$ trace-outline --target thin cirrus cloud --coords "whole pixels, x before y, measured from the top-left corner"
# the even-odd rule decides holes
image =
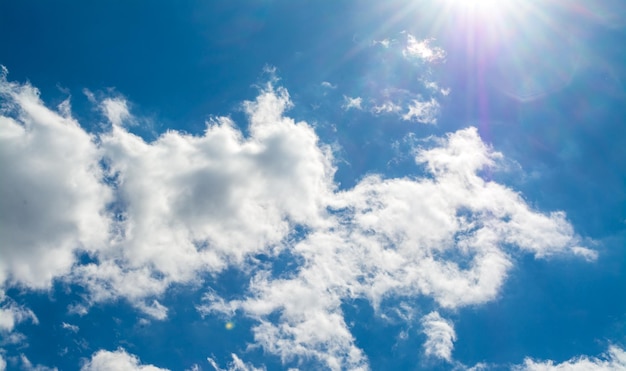
[[[606,353],[599,357],[579,356],[561,363],[557,363],[551,360],[545,361],[537,361],[527,358],[523,365],[519,365],[513,368],[516,371],[526,370],[531,371],[603,371],[626,370],[626,351],[616,346],[610,346]]]
[[[228,364],[226,369],[221,368],[215,360],[210,358],[206,359],[215,371],[264,371],[266,368],[258,368],[250,364],[243,361],[235,354],[231,354],[232,361]]]
[[[97,136],[87,133],[69,113],[69,103],[59,113],[47,108],[32,85],[7,82],[5,71],[0,82],[0,92],[7,108],[0,117],[0,161],[7,163],[8,181],[1,183],[1,208],[12,212],[0,214],[0,235],[4,258],[0,263],[0,287],[48,288],[55,278],[84,286],[89,294],[86,305],[123,298],[154,319],[165,319],[169,312],[158,300],[171,284],[197,282],[203,272],[218,273],[228,267],[244,267],[251,279],[245,295],[229,302],[210,290],[199,310],[206,315],[239,313],[256,321],[252,331],[256,343],[285,361],[314,359],[333,370],[367,368],[369,363],[347,325],[341,305],[345,299],[368,299],[379,315],[391,298],[431,297],[442,311],[494,300],[515,261],[511,253],[515,248],[541,258],[557,255],[578,255],[592,261],[598,254],[579,245],[580,240],[562,212],[542,213],[530,207],[516,191],[478,176],[482,169],[496,166],[501,155],[483,142],[474,127],[460,130],[415,149],[415,164],[428,170],[428,176],[385,179],[377,174],[364,177],[353,189],[338,191],[333,179],[335,169],[331,149],[321,143],[311,125],[284,116],[292,104],[286,89],[268,83],[254,100],[243,104],[250,125],[247,137],[228,118],[214,118],[201,136],[169,131],[151,143],[129,132],[122,124],[129,117],[120,103],[102,111],[112,124],[110,130]],[[454,328],[435,311],[421,319],[428,338],[425,350],[437,356],[451,360]],[[301,259],[303,265],[287,277],[275,277],[263,266],[255,266],[249,258],[261,252],[273,256],[282,251]],[[98,370],[109,362],[152,371],[123,350],[95,353],[84,369]],[[18,324],[22,311],[12,308],[6,317]],[[89,263],[78,263],[77,255],[85,253],[92,257]],[[288,238],[298,232],[300,239]]]
[[[363,97],[360,106],[375,115],[392,114],[403,120],[426,124],[436,124],[441,108],[440,100],[451,92],[449,88],[439,86],[434,76],[437,65],[445,62],[445,52],[440,48],[434,45],[434,40],[429,39],[421,40],[407,32],[403,32],[395,39],[385,39],[381,41],[374,41],[370,47],[373,58],[360,84],[371,87],[359,95]],[[344,109],[350,107],[348,98],[344,98]]]
[[[362,104],[362,98],[360,97],[352,97],[344,96],[344,103],[341,107],[346,111],[347,111],[351,109],[361,110],[363,109]]]

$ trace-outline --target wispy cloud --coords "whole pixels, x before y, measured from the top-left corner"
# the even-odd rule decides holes
[[[128,121],[131,117],[129,110],[127,101],[121,97],[115,97],[113,98],[105,98],[100,104],[100,108],[111,124],[119,126]]]
[[[452,360],[452,352],[456,338],[456,334],[452,322],[444,319],[440,316],[438,312],[432,312],[421,319],[423,330],[427,338],[426,342],[424,344],[424,350],[426,355],[441,358],[449,362]]]
[[[415,121],[420,123],[429,124],[437,124],[437,117],[440,111],[440,104],[433,98],[429,99],[431,100],[425,101],[417,100],[413,100],[408,106],[408,112],[402,115],[402,118],[407,121]]]
[[[75,325],[70,324],[65,322],[62,322],[62,328],[72,332],[75,333],[76,333],[79,331],[79,327]]]
[[[512,369],[519,371],[525,370],[532,371],[588,371],[621,370],[626,370],[626,351],[620,347],[614,346],[610,346],[608,350],[603,356],[599,357],[580,356],[561,363],[557,363],[551,360],[545,361],[536,361],[526,357],[523,365],[516,366]]]
[[[386,101],[378,105],[374,105],[376,106],[372,107],[372,112],[376,114],[387,113],[397,113],[401,111],[402,107],[399,105],[391,101]]]
[[[360,97],[349,97],[344,95],[344,102],[342,106],[343,109],[347,111],[351,109],[363,110],[362,103],[362,98]]]
[[[405,47],[403,51],[403,55],[408,58],[418,58],[429,63],[440,62],[444,60],[446,55],[444,50],[440,48],[435,46],[431,46],[432,39],[419,40],[412,35],[407,33],[407,42]]]
[[[0,293],[0,331],[5,333],[10,333],[15,327],[19,323],[29,320],[34,324],[38,324],[38,319],[34,313],[29,309],[15,303],[9,298]]]
[[[391,44],[393,42],[391,39],[387,38],[380,40],[375,40],[373,41],[373,45],[380,45],[385,48],[388,48]]]
[[[59,370],[55,367],[49,367],[44,365],[38,364],[34,365],[24,354],[20,354],[20,365],[21,370],[26,371],[57,371]]]
[[[207,358],[207,360],[212,367],[213,367],[215,371],[264,371],[266,368],[257,368],[250,364],[243,361],[235,354],[231,354],[232,361],[228,364],[226,369],[221,368],[213,358]]]

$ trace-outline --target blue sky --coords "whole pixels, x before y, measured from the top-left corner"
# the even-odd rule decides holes
[[[278,0],[186,1],[0,2],[0,267],[0,371],[7,370],[474,370],[626,370],[626,48],[626,5],[617,0],[500,0],[282,1]]]

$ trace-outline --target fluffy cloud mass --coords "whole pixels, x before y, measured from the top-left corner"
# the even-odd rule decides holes
[[[77,121],[45,107],[39,98],[39,91],[28,84],[22,85],[6,81],[6,69],[0,77],[0,97],[2,104],[0,115],[0,161],[3,165],[3,180],[0,184],[0,243],[2,247],[2,258],[0,262],[0,286],[7,282],[28,287],[43,288],[48,286],[54,278],[68,273],[73,263],[76,250],[98,250],[106,244],[110,221],[106,214],[106,204],[111,201],[111,191],[104,183],[99,162],[101,155],[91,136],[82,129]]]
[[[287,90],[267,84],[256,99],[243,104],[250,125],[245,136],[229,118],[214,118],[201,136],[169,131],[150,143],[128,131],[121,123],[131,117],[122,98],[102,102],[102,113],[109,115],[110,129],[97,136],[88,133],[70,116],[67,103],[58,112],[45,107],[34,87],[8,82],[4,74],[0,83],[4,105],[0,117],[0,162],[7,164],[5,180],[0,185],[0,208],[11,211],[0,215],[0,287],[15,285],[33,288],[47,287],[55,277],[87,288],[89,303],[125,298],[140,310],[157,319],[166,319],[167,309],[157,300],[171,284],[197,282],[204,273],[218,274],[227,267],[244,267],[251,280],[243,296],[227,301],[211,290],[200,309],[203,313],[242,314],[255,320],[254,341],[284,360],[304,359],[321,361],[330,369],[367,369],[368,362],[349,329],[341,306],[346,300],[367,299],[378,313],[390,299],[431,297],[438,307],[454,309],[495,299],[514,262],[511,251],[527,252],[538,258],[561,254],[576,254],[593,260],[595,253],[579,245],[579,240],[562,212],[543,213],[530,207],[517,192],[480,176],[482,169],[495,167],[501,155],[482,141],[475,128],[460,130],[415,149],[415,163],[428,173],[421,177],[388,178],[369,174],[351,189],[338,191],[333,179],[335,169],[331,150],[322,144],[311,126],[284,116],[291,103]],[[427,336],[426,353],[450,360],[455,333],[451,325],[434,312],[421,319]],[[115,352],[100,351],[85,365],[84,370],[121,369],[158,370],[152,366],[141,366],[136,358],[119,349]],[[252,258],[261,253],[273,257],[282,252],[302,263],[297,269],[282,276],[273,275],[266,265],[255,265]],[[89,254],[89,262],[79,263],[78,254]],[[11,307],[13,322],[21,309]],[[14,326],[5,319],[5,329]]]
[[[123,349],[119,349],[114,352],[103,350],[94,353],[89,361],[81,367],[81,371],[111,371],[115,370],[136,371],[168,371],[165,369],[156,367],[152,365],[142,365],[137,357],[128,353]]]
[[[558,254],[580,254],[589,251],[578,246],[578,239],[562,213],[543,214],[531,209],[517,193],[499,184],[483,180],[477,173],[486,167],[493,166],[501,155],[482,142],[475,129],[469,128],[437,140],[432,148],[417,149],[416,161],[427,168],[433,177],[385,179],[379,176],[366,177],[352,189],[334,193],[330,203],[329,228],[315,228],[301,241],[293,246],[293,252],[305,262],[294,276],[279,279],[264,271],[258,272],[250,284],[248,297],[226,303],[211,293],[201,311],[231,314],[238,310],[258,320],[259,325],[254,328],[255,340],[267,349],[287,360],[297,357],[319,359],[332,369],[366,368],[367,360],[356,344],[343,316],[341,305],[345,299],[367,298],[376,310],[389,298],[428,296],[434,298],[441,307],[452,308],[481,303],[494,299],[514,262],[509,253],[513,247],[540,257]],[[432,354],[448,359],[454,330],[436,333],[432,331],[441,322],[427,316],[423,321],[430,334],[428,348]],[[269,319],[277,314],[278,323]]]
[[[308,125],[283,117],[282,112],[291,105],[286,90],[269,87],[255,100],[244,105],[250,120],[250,137],[246,139],[228,118],[219,118],[210,123],[203,136],[193,136],[175,132],[166,133],[153,143],[148,143],[117,125],[100,138],[108,173],[113,180],[117,204],[120,209],[118,220],[114,223],[116,234],[111,244],[99,254],[104,263],[82,266],[76,271],[81,280],[100,298],[121,295],[134,300],[148,294],[160,294],[169,282],[187,282],[193,280],[199,271],[219,271],[229,264],[241,264],[247,256],[280,243],[296,224],[318,225],[323,222],[325,198],[330,193],[333,170],[328,152],[318,145],[316,135]],[[162,278],[154,280],[154,272]]]

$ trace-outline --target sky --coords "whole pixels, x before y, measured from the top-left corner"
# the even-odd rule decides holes
[[[626,3],[620,0],[306,0],[56,1],[0,1],[0,370],[189,370],[626,370],[626,27]]]

